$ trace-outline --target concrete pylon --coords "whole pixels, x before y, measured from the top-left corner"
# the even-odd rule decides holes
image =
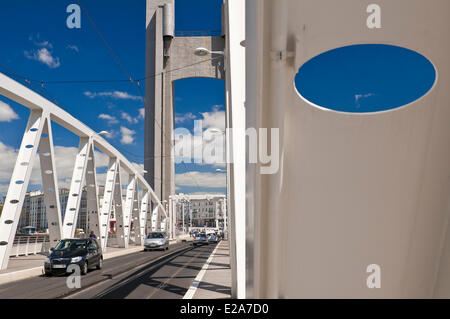
[[[225,41],[223,36],[215,36],[175,37],[175,0],[147,0],[146,17],[146,84],[145,113],[145,161],[146,179],[161,200],[169,200],[169,196],[175,193],[175,175],[172,133],[174,128],[174,118],[173,85],[174,81],[185,78],[198,77],[214,78],[224,80],[224,61],[221,55],[215,54],[204,56],[196,56],[194,52],[196,48],[202,47],[212,51],[224,51]]]

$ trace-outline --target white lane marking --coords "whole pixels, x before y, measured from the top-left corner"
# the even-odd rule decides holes
[[[220,244],[219,242],[215,248],[202,268],[194,280],[192,284],[184,296],[183,299],[192,299],[203,277],[206,272]]]

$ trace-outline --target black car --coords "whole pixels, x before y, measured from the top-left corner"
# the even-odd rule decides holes
[[[64,239],[59,242],[46,259],[44,265],[44,270],[46,275],[59,274],[64,274],[72,271],[68,269],[69,265],[79,265],[82,276],[87,273],[89,268],[97,267],[96,268],[101,270],[103,261],[102,251],[100,246],[94,238],[85,238],[83,239]]]

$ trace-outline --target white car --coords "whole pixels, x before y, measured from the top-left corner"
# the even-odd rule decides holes
[[[150,232],[144,242],[144,251],[146,251],[156,249],[168,250],[169,248],[169,240],[167,234],[164,232]]]

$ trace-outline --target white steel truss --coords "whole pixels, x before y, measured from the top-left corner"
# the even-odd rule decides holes
[[[96,236],[100,234],[100,217],[99,212],[98,191],[97,180],[95,170],[95,164],[94,149],[92,143],[89,149],[89,153],[87,161],[86,178],[87,206],[87,216],[88,230],[89,234],[92,230]]]
[[[9,256],[13,243],[18,223],[30,177],[43,127],[43,112],[38,110],[32,110],[28,122],[22,141],[17,159],[11,179],[8,191],[0,220],[0,255],[2,257],[1,270],[7,267]]]
[[[137,210],[139,211],[137,218],[138,219],[134,218],[135,238],[135,243],[139,245],[143,245],[144,243],[145,236],[146,232],[146,226],[147,213],[149,210],[149,194],[147,193],[146,192],[143,196],[142,201],[140,207],[140,211],[138,203],[140,202],[135,202],[136,204],[134,209],[133,210],[133,217],[134,215],[134,211]],[[138,196],[138,192],[135,192],[135,197],[137,200]],[[147,224],[151,224],[149,221]]]
[[[152,231],[157,231],[158,228],[160,228],[160,219],[158,213],[158,207],[155,207],[152,212],[151,222],[153,223],[151,225]]]
[[[49,118],[46,117],[39,145],[39,152],[42,181],[42,185],[44,196],[44,200],[46,207],[46,214],[48,222],[49,235],[50,239],[50,245],[53,246],[61,239],[62,222],[61,217],[61,210],[59,196],[58,182],[54,154],[53,139],[51,127],[51,122]]]
[[[89,151],[91,142],[89,138],[81,137],[80,139],[78,153],[75,160],[69,195],[67,203],[62,231],[62,238],[72,238],[74,237],[81,200],[84,183]]]
[[[135,243],[142,245],[146,233],[149,229],[148,222],[154,217],[159,221],[161,213],[167,219],[167,214],[163,205],[143,176],[137,170],[124,156],[94,131],[62,109],[21,84],[0,73],[0,94],[30,109],[30,115],[18,154],[0,219],[0,269],[6,269],[9,259],[32,170],[38,150],[41,168],[42,184],[51,244],[51,248],[62,238],[74,238],[83,190],[86,189],[87,197],[87,231],[93,231],[99,238],[102,247],[105,251],[109,233],[109,220],[112,211],[121,217],[123,239],[119,235],[121,247],[128,247],[132,216],[136,230]],[[78,152],[76,156],[68,200],[63,222],[61,213],[58,182],[51,125],[53,121],[80,137]],[[110,158],[104,190],[104,194],[99,194],[94,153],[95,147]],[[122,203],[122,188],[120,182],[120,173],[121,169],[130,176],[125,203]],[[138,184],[144,195],[139,203]],[[151,217],[149,206],[151,200],[154,208]],[[158,226],[155,230],[161,230]]]
[[[104,189],[104,193],[100,219],[100,238],[102,249],[106,249],[107,239],[109,231],[108,232],[110,216],[112,212],[113,208],[113,200],[116,180],[117,168],[117,160],[113,158],[110,158]]]
[[[119,247],[127,248],[129,243],[130,226],[131,226],[132,211],[134,206],[136,183],[135,177],[130,175],[126,195],[125,203],[121,214],[117,213],[116,217],[117,225],[117,240]]]
[[[116,164],[115,185],[114,183],[113,200],[114,214],[116,218],[116,224],[117,228],[116,232],[117,240],[120,244],[120,240],[125,241],[124,237],[120,238],[119,237],[120,232],[123,237],[123,229],[125,226],[123,223],[123,211],[122,188],[120,169],[120,166],[118,161]],[[118,245],[124,248],[124,245]],[[122,231],[119,229],[122,228]],[[109,221],[108,224],[109,226]]]

